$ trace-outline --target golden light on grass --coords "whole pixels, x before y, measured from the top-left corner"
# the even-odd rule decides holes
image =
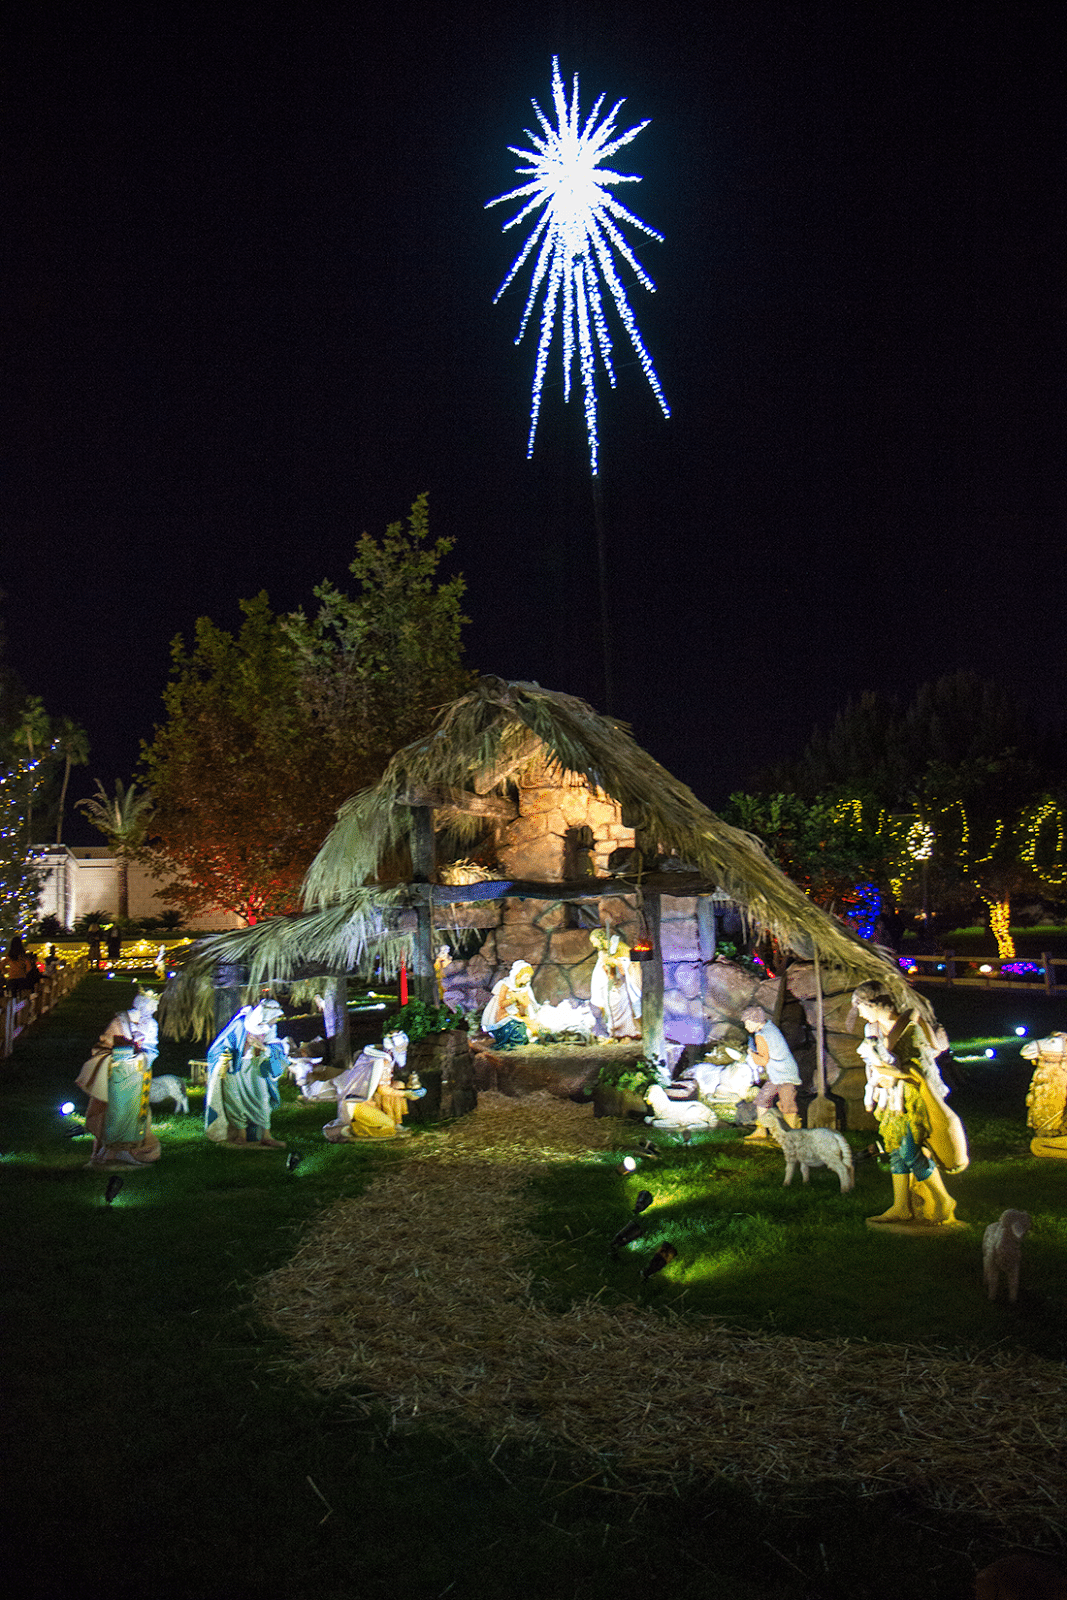
[[[380,1175],[359,1200],[337,1202],[318,1220],[290,1263],[259,1282],[256,1300],[265,1319],[291,1342],[290,1367],[322,1390],[351,1390],[350,1403],[367,1413],[378,1403],[403,1427],[415,1420],[479,1432],[494,1445],[505,1439],[564,1449],[611,1474],[621,1493],[660,1494],[690,1474],[726,1473],[758,1488],[837,1480],[866,1495],[910,1487],[933,1505],[982,1513],[1019,1534],[1058,1522],[1063,1498],[1055,1456],[1067,1446],[1067,1376],[1058,1364],[1000,1348],[972,1360],[918,1348],[837,1339],[811,1340],[740,1331],[708,1319],[686,1321],[629,1304],[610,1309],[592,1297],[558,1314],[539,1304],[529,1259],[544,1246],[527,1232],[527,1181],[539,1165],[602,1157],[618,1136],[618,1125],[592,1119],[589,1109],[541,1093],[518,1100],[484,1093],[475,1114],[389,1152]],[[684,1253],[663,1274],[716,1271],[714,1261],[686,1262]]]

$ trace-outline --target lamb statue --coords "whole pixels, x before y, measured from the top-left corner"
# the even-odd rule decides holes
[[[1022,1249],[1022,1239],[1031,1227],[1031,1220],[1027,1212],[1009,1209],[1003,1212],[998,1220],[986,1228],[983,1237],[983,1276],[989,1299],[994,1300],[997,1294],[1002,1273],[1007,1283],[1009,1304],[1017,1301]]]
[[[843,1134],[827,1128],[791,1129],[780,1111],[774,1106],[760,1112],[760,1120],[783,1151],[785,1162],[784,1187],[790,1184],[796,1168],[800,1167],[803,1182],[808,1183],[810,1168],[825,1166],[837,1174],[842,1194],[854,1187],[854,1173],[851,1149]]]
[[[661,1085],[653,1084],[646,1091],[646,1100],[653,1114],[645,1118],[646,1122],[661,1130],[674,1130],[700,1128],[710,1129],[718,1126],[718,1118],[712,1110],[699,1101],[684,1101],[672,1100]]]

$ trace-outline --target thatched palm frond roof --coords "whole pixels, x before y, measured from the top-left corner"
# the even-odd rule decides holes
[[[845,980],[878,978],[901,1004],[928,1009],[905,982],[897,966],[820,909],[778,869],[755,837],[723,822],[635,742],[626,724],[598,714],[585,701],[529,683],[482,677],[472,691],[445,709],[432,733],[396,753],[378,784],[347,801],[308,873],[303,890],[309,910],[335,906],[375,880],[384,862],[411,842],[413,795],[506,796],[508,783],[524,769],[543,762],[563,779],[576,776],[621,804],[629,822],[657,840],[660,847],[690,863],[744,908],[749,918],[803,958],[817,951],[821,962]],[[459,806],[450,809],[450,821],[463,817]]]
[[[232,963],[248,974],[243,983],[250,996],[265,986],[299,983],[309,972],[360,972],[369,977],[376,968],[386,979],[396,975],[402,960],[411,962],[412,934],[396,928],[396,913],[403,909],[408,898],[404,886],[359,890],[340,903],[309,914],[271,918],[248,928],[219,933],[198,941],[179,975],[167,986],[160,1009],[161,1028],[170,1038],[201,1037],[215,1030],[214,1000],[216,971]]]

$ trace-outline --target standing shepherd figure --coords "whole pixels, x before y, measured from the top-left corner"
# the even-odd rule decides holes
[[[138,990],[129,1009],[116,1015],[104,1031],[75,1081],[90,1096],[85,1125],[94,1138],[90,1167],[135,1167],[151,1164],[160,1158],[161,1149],[151,1127],[150,1094],[152,1066],[158,1054],[158,1028],[155,1017],[160,998],[156,992]]]
[[[276,1021],[284,1015],[279,1003],[268,998],[253,1006],[243,1006],[216,1038],[207,1051],[209,1073],[205,1104],[205,1132],[211,1141],[249,1148],[286,1148],[283,1142],[270,1137],[271,1109],[281,1102],[277,1084],[285,1071],[288,1057],[287,1042],[277,1039]]]
[[[776,1102],[790,1129],[799,1129],[801,1124],[797,1106],[796,1090],[801,1081],[796,1061],[781,1031],[760,1005],[752,1005],[742,1012],[741,1021],[752,1037],[746,1059],[748,1065],[766,1079],[756,1096],[757,1118],[760,1112],[769,1111]],[[770,1140],[771,1134],[761,1119],[747,1141]]]
[[[935,1046],[942,1042],[940,1035],[930,1036],[919,1013],[898,1010],[893,1000],[873,980],[860,986],[853,994],[853,1006],[865,1024],[865,1039],[857,1048],[867,1070],[866,1108],[875,1115],[890,1164],[893,1186],[893,1205],[884,1213],[868,1220],[875,1223],[919,1223],[946,1226],[955,1223],[955,1202],[945,1187],[937,1161],[954,1173],[964,1169],[968,1162],[966,1136],[959,1118],[944,1104],[944,1085],[936,1066]]]

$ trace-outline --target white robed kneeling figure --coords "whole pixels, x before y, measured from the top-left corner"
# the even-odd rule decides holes
[[[209,1072],[205,1103],[205,1133],[214,1142],[250,1148],[285,1148],[284,1143],[270,1136],[272,1108],[281,1102],[277,1085],[287,1066],[287,1042],[277,1038],[276,1023],[283,1015],[282,1007],[273,999],[264,999],[254,1006],[243,1006],[214,1040],[207,1053]]]
[[[127,1011],[119,1012],[107,1026],[75,1082],[90,1097],[86,1115],[86,1126],[95,1141],[89,1165],[100,1167],[137,1167],[152,1164],[160,1158],[160,1144],[152,1130],[149,1096],[152,1066],[158,1054],[158,1027],[155,1018],[160,996],[155,992],[139,990]]]
[[[331,1081],[329,1086],[336,1095],[338,1116],[323,1127],[323,1134],[330,1143],[347,1143],[359,1139],[394,1139],[409,1132],[401,1123],[409,1102],[422,1097],[426,1093],[413,1078],[406,1090],[393,1082],[393,1074],[402,1072],[406,1064],[408,1038],[403,1032],[386,1035],[382,1046],[369,1046],[363,1050],[351,1068]]]

